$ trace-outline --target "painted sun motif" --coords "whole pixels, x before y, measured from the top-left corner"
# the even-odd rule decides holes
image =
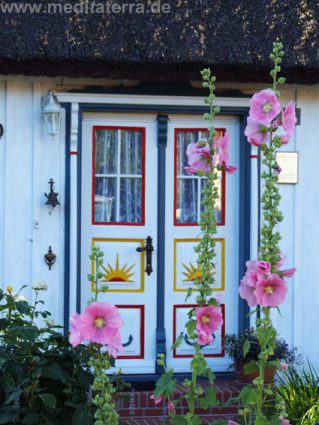
[[[119,256],[119,254],[117,254],[115,268],[113,267],[108,263],[107,266],[102,266],[105,272],[103,276],[102,282],[132,282],[134,281],[130,279],[134,274],[134,272],[131,272],[135,264],[128,266],[127,263],[120,267]]]
[[[199,265],[196,267],[194,266],[192,262],[191,261],[187,267],[187,265],[183,263],[183,266],[185,270],[183,273],[183,274],[185,277],[186,278],[182,281],[189,282],[193,282],[196,278],[200,279],[202,277],[201,266]]]

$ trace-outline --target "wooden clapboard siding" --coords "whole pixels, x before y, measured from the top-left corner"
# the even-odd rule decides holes
[[[42,83],[40,79],[34,81],[25,79],[10,79],[0,84],[0,122],[4,125],[5,137],[0,140],[0,197],[1,201],[0,218],[0,270],[1,286],[11,284],[16,291],[23,284],[31,284],[38,280],[45,280],[49,286],[48,291],[41,294],[46,303],[46,308],[52,311],[56,322],[62,323],[63,313],[63,303],[64,209],[63,205],[64,193],[64,176],[65,154],[64,136],[53,141],[49,139],[43,127],[40,111],[41,98],[51,86],[50,82]],[[50,208],[44,205],[46,201],[44,194],[49,188],[47,182],[52,177],[56,182],[56,189],[59,193],[60,205],[49,215]],[[50,272],[44,262],[43,256],[47,251],[50,244],[58,257],[55,265]],[[33,293],[30,286],[22,293],[32,301]],[[34,226],[34,221],[39,221],[39,229]]]

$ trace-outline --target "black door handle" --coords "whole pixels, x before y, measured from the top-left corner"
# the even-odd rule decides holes
[[[152,263],[152,253],[154,250],[152,239],[149,235],[146,239],[146,242],[145,247],[139,247],[135,250],[138,252],[146,252],[146,267],[145,272],[149,275],[153,272]]]

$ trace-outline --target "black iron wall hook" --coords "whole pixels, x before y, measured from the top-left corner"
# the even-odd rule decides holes
[[[54,186],[55,182],[54,182],[53,178],[51,178],[48,183],[50,186],[50,190],[49,194],[45,193],[44,195],[46,196],[47,200],[46,205],[52,206],[52,209],[56,207],[58,205],[60,205],[60,203],[58,199],[58,193],[54,192]]]

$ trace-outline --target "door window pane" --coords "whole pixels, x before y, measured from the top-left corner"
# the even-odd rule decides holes
[[[145,129],[131,129],[123,127],[114,128],[100,127],[95,127],[94,148],[94,174],[93,179],[94,185],[94,200],[93,223],[97,224],[101,223],[106,224],[143,224],[144,220],[144,195],[143,191],[144,169],[144,155],[145,143],[144,139],[145,133]]]
[[[188,164],[186,152],[187,146],[191,143],[195,143],[202,139],[207,139],[208,135],[207,130],[178,129],[176,132],[175,143],[176,155],[175,159],[176,163],[175,185],[176,189],[175,204],[175,225],[193,225],[199,223],[202,209],[201,202],[203,189],[206,182],[206,178],[195,176],[190,176],[185,172],[185,168]],[[219,172],[219,184],[218,189],[219,197],[216,203],[216,218],[218,223],[223,223],[223,197],[225,196],[222,189],[223,185],[224,173]],[[224,130],[219,130],[221,136]]]

